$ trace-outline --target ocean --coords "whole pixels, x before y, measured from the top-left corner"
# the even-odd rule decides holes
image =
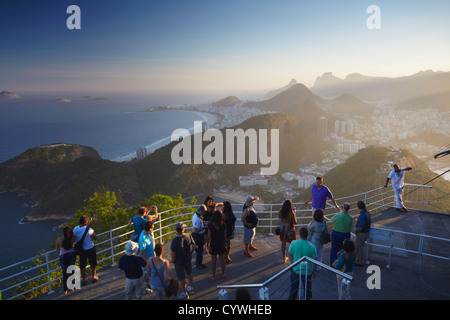
[[[207,97],[186,97],[172,95],[157,97],[115,97],[107,99],[96,99],[104,96],[73,98],[71,102],[55,102],[59,98],[40,95],[18,99],[0,99],[0,163],[19,155],[28,149],[41,145],[60,142],[78,144],[92,147],[97,150],[102,158],[115,161],[125,160],[135,156],[138,148],[169,142],[173,130],[180,128],[189,129],[193,127],[195,121],[214,122],[216,117],[210,114],[180,110],[163,110],[151,112],[142,112],[162,104],[191,104],[208,102]],[[53,229],[62,222],[39,222],[27,224],[20,224],[21,219],[32,211],[32,208],[24,206],[30,196],[18,196],[14,194],[0,194],[0,215],[2,219],[0,228],[0,268],[32,257],[40,250],[48,250],[50,245],[61,232]]]

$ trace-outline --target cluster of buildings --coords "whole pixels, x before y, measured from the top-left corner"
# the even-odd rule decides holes
[[[441,134],[449,137],[450,129],[450,112],[442,112],[432,109],[406,110],[396,109],[390,109],[386,110],[380,109],[375,111],[369,122],[372,125],[365,127],[362,138],[376,138],[381,144],[396,141],[406,140],[417,136],[429,134]]]
[[[233,106],[224,106],[216,107],[210,104],[196,105],[170,106],[173,109],[186,110],[202,112],[211,113],[218,115],[218,121],[214,124],[209,124],[211,128],[220,129],[234,126],[239,124],[246,120],[259,115],[268,113],[268,111],[264,111],[253,107],[249,107],[245,106],[241,103]]]
[[[318,136],[334,145],[334,150],[340,154],[353,154],[366,147],[365,143],[362,142],[358,123],[358,119],[349,118],[345,120],[335,120],[333,124],[329,126],[327,117],[320,117],[318,120]]]

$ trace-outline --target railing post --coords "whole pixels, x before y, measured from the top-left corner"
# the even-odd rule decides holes
[[[269,231],[269,235],[271,235],[272,237],[273,233],[273,223],[272,225],[273,218],[272,214],[273,210],[272,211],[273,207],[273,206],[274,205],[270,204],[270,220]]]
[[[228,300],[228,293],[225,289],[221,289],[219,292],[219,300]]]
[[[307,275],[308,271],[308,265],[307,261],[303,261],[300,263],[299,270],[299,289],[298,287],[299,300],[301,300],[302,294],[301,288],[302,286],[302,267],[305,267],[305,275],[304,279],[305,279],[304,285],[303,300],[307,300],[307,295],[308,279]]]
[[[269,289],[266,287],[262,287],[261,289],[260,287],[259,294],[259,300],[269,300]]]
[[[49,287],[49,291],[48,294],[52,294],[54,291],[52,289],[51,280],[51,276],[49,262],[48,254],[47,252],[45,256],[46,258],[47,275]]]
[[[158,214],[158,218],[159,228],[160,236],[159,234],[160,238],[160,242],[163,246],[164,244],[162,232],[162,229],[161,214]]]
[[[341,282],[341,296],[338,298],[341,300],[347,300],[351,299],[350,290],[350,281],[346,279],[343,279]]]
[[[112,228],[109,232],[110,238],[110,242],[111,256],[112,262],[111,266],[114,266],[115,265],[114,248],[113,241]]]
[[[419,247],[418,251],[419,257],[419,275],[421,271],[422,250],[423,252],[423,243],[424,237],[421,235],[419,239]]]

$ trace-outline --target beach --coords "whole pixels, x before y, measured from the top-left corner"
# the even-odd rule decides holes
[[[219,115],[212,113],[195,111],[193,110],[186,110],[182,110],[194,113],[199,119],[195,121],[201,121],[207,124],[210,128],[214,127],[220,122]],[[144,147],[147,151],[147,155],[151,154],[158,149],[169,144],[171,141],[171,136],[167,136],[167,137],[160,139],[156,141],[151,144]],[[112,159],[109,160],[119,162],[130,161],[136,158],[137,156],[136,152],[134,152],[129,154]],[[182,128],[187,130],[193,134],[194,127],[194,126],[188,128]],[[170,109],[164,109],[167,110],[172,110]],[[194,125],[194,123],[191,124]]]

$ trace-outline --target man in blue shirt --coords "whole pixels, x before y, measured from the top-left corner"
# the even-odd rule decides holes
[[[141,257],[146,261],[154,256],[154,249],[155,243],[152,235],[153,231],[154,225],[153,221],[146,221],[143,226],[143,231],[142,231],[138,241],[140,253]],[[146,269],[146,272],[144,276],[146,287],[150,290],[150,275]]]
[[[305,207],[312,199],[312,213],[314,214],[315,210],[319,208],[320,208],[325,211],[326,204],[327,198],[331,200],[334,204],[337,210],[341,211],[331,192],[327,186],[323,185],[323,179],[320,175],[316,178],[316,182],[312,187],[312,191],[311,196],[308,201],[304,202]]]
[[[355,233],[356,235],[356,248],[357,254],[356,261],[353,265],[360,266],[364,266],[364,251],[365,243],[368,237],[370,232],[371,222],[371,218],[370,214],[366,209],[365,203],[362,201],[358,201],[357,205],[360,210],[360,213],[356,225]]]

